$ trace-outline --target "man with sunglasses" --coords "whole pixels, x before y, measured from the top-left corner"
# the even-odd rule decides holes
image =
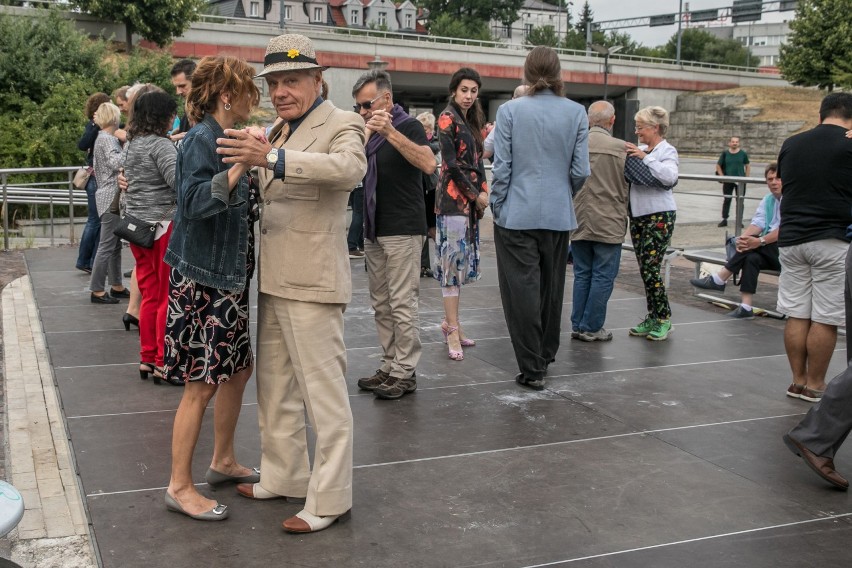
[[[421,124],[393,102],[391,79],[387,72],[374,70],[361,76],[353,86],[354,107],[366,124],[367,137],[366,152],[368,165],[364,185],[364,242],[370,294],[379,338],[383,351],[381,366],[373,376],[360,379],[357,385],[362,389],[372,391],[380,399],[396,399],[416,390],[415,369],[421,354],[418,312],[421,250],[427,233],[422,184],[423,173],[430,174],[436,170],[437,163]]]

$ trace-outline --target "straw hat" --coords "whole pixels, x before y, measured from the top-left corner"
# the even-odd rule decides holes
[[[264,68],[256,77],[261,77],[271,73],[310,69],[319,69],[324,70],[328,68],[318,64],[313,45],[310,39],[302,35],[296,34],[284,34],[271,39],[268,44],[264,61]]]

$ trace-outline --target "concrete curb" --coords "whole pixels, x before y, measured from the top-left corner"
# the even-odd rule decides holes
[[[29,276],[25,276],[10,283],[2,292],[3,334],[9,453],[9,480],[23,495],[26,512],[20,524],[9,536],[12,546],[12,560],[24,566],[81,568],[96,566],[89,525],[77,478],[66,428]]]

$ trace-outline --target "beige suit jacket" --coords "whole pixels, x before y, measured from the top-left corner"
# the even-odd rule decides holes
[[[322,303],[348,303],[351,298],[351,276],[346,239],[346,212],[349,193],[364,177],[366,169],[364,122],[358,114],[338,109],[326,101],[312,111],[285,142],[275,139],[284,123],[278,125],[269,133],[274,146],[285,149],[285,176],[283,180],[274,178],[271,170],[263,169],[259,173],[262,203],[259,245],[258,286],[260,292],[291,300]]]

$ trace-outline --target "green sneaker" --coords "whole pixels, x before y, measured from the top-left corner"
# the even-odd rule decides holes
[[[655,320],[651,316],[647,316],[641,323],[634,327],[628,330],[629,335],[634,336],[647,337],[649,333],[653,330],[655,324]]]
[[[646,337],[646,339],[654,341],[662,341],[667,339],[672,331],[672,326],[670,320],[657,320],[654,324],[653,328],[650,333]]]

